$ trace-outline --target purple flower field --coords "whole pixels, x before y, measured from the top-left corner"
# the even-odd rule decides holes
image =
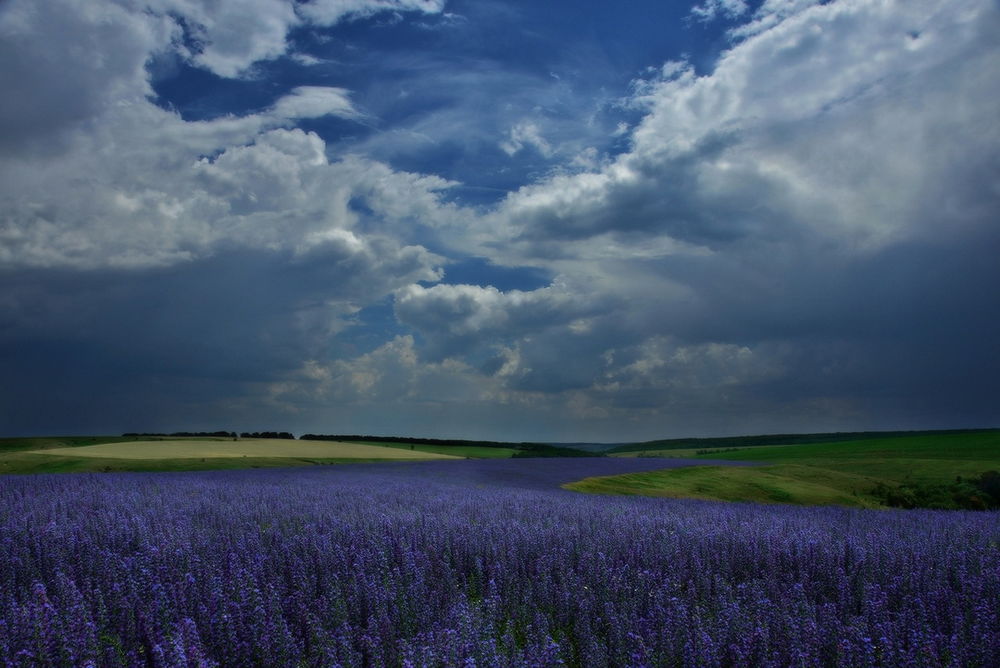
[[[169,474],[72,474],[0,477],[0,663],[15,666],[874,666],[1000,666],[1000,516],[996,513],[856,510],[589,496],[559,490],[555,485],[579,477],[670,465],[652,460],[538,460],[520,459]]]

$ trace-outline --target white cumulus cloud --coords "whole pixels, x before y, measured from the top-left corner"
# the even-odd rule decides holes
[[[316,118],[328,115],[351,119],[362,116],[354,107],[350,99],[350,92],[345,89],[337,87],[301,86],[293,89],[290,94],[279,99],[273,109],[273,113],[280,118],[291,119]]]
[[[745,0],[708,0],[692,7],[691,14],[701,21],[709,21],[721,16],[728,18],[736,18],[746,13],[750,9]]]
[[[532,147],[545,157],[551,157],[554,151],[552,147],[542,135],[538,125],[529,121],[525,121],[517,124],[509,130],[508,137],[499,144],[501,149],[512,157],[526,147]]]

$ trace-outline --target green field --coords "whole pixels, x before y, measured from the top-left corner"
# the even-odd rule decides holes
[[[567,489],[592,493],[638,495],[734,501],[749,501],[765,503],[792,503],[814,505],[826,505],[833,504],[866,507],[880,507],[879,502],[866,496],[855,496],[853,491],[861,483],[873,488],[875,481],[863,481],[832,471],[792,465],[751,469],[717,466],[701,466],[613,476],[588,478],[582,481],[563,485]]]
[[[741,468],[708,466],[587,479],[565,486],[569,489],[587,492],[701,498],[734,501],[777,502],[803,504],[833,504],[864,507],[977,507],[967,497],[979,493],[971,483],[986,472],[1000,470],[1000,431],[925,434],[824,443],[736,448],[713,450],[671,450],[671,456],[758,462],[761,466]],[[651,456],[662,451],[655,449],[648,451],[628,452],[627,456]]]
[[[147,438],[94,436],[90,437],[53,437],[0,439],[0,473],[104,472],[121,471],[175,471],[296,466],[401,460],[461,458],[459,454],[412,451],[366,444],[269,439],[246,439],[235,442],[225,438]]]
[[[750,468],[711,465],[587,479],[566,485],[567,489],[595,493],[701,498],[719,500],[868,507],[928,507],[947,508],[994,507],[983,473],[1000,470],[1000,430],[940,432],[769,446],[760,444],[758,439],[715,441],[721,448],[663,448],[663,442],[652,443],[649,450],[626,449],[612,456],[678,456],[696,459],[748,461],[759,465]],[[374,441],[355,442],[255,439],[91,436],[0,439],[0,473],[168,471],[300,466],[410,459],[509,457],[534,453],[513,447]]]
[[[51,456],[91,457],[121,459],[180,459],[261,457],[348,459],[450,459],[461,458],[455,455],[412,451],[408,449],[390,449],[370,444],[274,439],[252,439],[230,440],[198,438],[194,439],[160,440],[146,440],[35,450],[29,453]]]
[[[93,472],[129,471],[174,471],[294,466],[399,460],[455,458],[508,458],[516,456],[561,456],[581,454],[573,450],[537,444],[505,444],[489,442],[420,442],[415,439],[405,439],[414,442],[386,441],[367,437],[362,440],[333,440],[233,439],[219,436],[133,436],[95,436],[0,438],[0,473]]]

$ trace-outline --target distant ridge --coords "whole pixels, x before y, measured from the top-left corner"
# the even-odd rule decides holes
[[[572,457],[601,456],[596,453],[581,449],[544,443],[530,442],[509,442],[407,437],[337,434],[332,435],[314,434],[303,434],[299,440],[319,440],[370,443],[388,443],[445,446],[471,446],[484,447],[511,448],[517,451],[512,457]]]
[[[598,453],[608,452],[615,448],[634,444],[634,442],[628,441],[622,441],[613,443],[591,442],[550,442],[546,444],[557,447],[570,448],[591,452]]]
[[[772,445],[787,445],[876,439],[920,435],[942,435],[1000,431],[1000,428],[972,428],[966,429],[879,431],[837,432],[801,434],[780,434],[722,437],[664,439],[619,445],[604,452],[613,453],[633,452],[637,451],[704,448],[750,447]]]

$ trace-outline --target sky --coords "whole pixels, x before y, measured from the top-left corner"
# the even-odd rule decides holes
[[[1000,3],[993,0],[707,0],[701,2],[529,0],[1,0],[0,25],[0,435],[112,434],[129,431],[268,430],[481,439],[616,442],[690,436],[1000,426]]]

